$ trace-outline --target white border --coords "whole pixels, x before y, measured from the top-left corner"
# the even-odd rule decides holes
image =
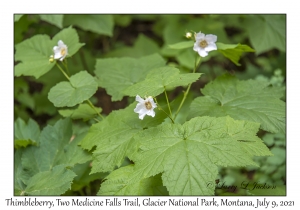
[[[0,88],[1,92],[1,131],[5,134],[1,136],[1,181],[0,207],[5,207],[0,209],[20,209],[20,207],[7,207],[4,199],[11,198],[13,194],[13,153],[13,63],[13,13],[20,13],[105,13],[109,14],[128,13],[133,13],[137,14],[144,13],[154,14],[161,13],[171,13],[176,14],[191,13],[222,14],[233,13],[238,14],[245,13],[249,14],[258,13],[278,13],[287,14],[287,162],[287,196],[273,197],[267,197],[268,200],[292,200],[296,202],[295,206],[300,207],[299,195],[298,192],[300,189],[298,175],[299,177],[299,162],[297,154],[299,154],[299,140],[298,135],[299,125],[298,121],[299,113],[299,100],[298,100],[300,88],[299,75],[300,70],[298,62],[299,58],[298,48],[299,36],[298,28],[299,26],[299,18],[297,8],[295,1],[263,0],[241,1],[226,1],[222,0],[208,1],[191,0],[185,1],[143,1],[139,0],[117,1],[59,1],[55,0],[45,1],[39,1],[28,0],[24,1],[8,1],[0,3],[1,15],[0,23],[1,25],[1,42],[3,46],[1,52],[1,84]],[[63,199],[60,197],[38,197],[39,200],[47,199],[55,201],[56,198]],[[261,199],[264,197],[243,197],[243,200],[252,200]],[[216,199],[227,198],[236,199],[239,197],[216,197]],[[68,200],[74,197],[62,197]],[[78,209],[81,207],[71,207],[70,209]],[[111,198],[113,197],[102,197],[99,199]],[[98,207],[92,209],[107,209]],[[67,207],[57,208],[54,209],[64,209]],[[214,197],[203,197],[209,199]],[[153,199],[158,199],[161,197],[156,197]],[[184,199],[189,199],[189,197],[184,197]],[[236,209],[241,207],[231,207]],[[163,197],[160,199],[169,199]],[[296,207],[290,207],[292,210]],[[220,207],[216,209],[224,209]]]

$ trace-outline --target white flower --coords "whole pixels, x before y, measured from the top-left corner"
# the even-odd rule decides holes
[[[158,107],[157,106],[155,102],[154,102],[152,97],[150,96],[145,99],[146,100],[142,99],[138,94],[136,97],[136,101],[138,101],[139,102],[134,110],[134,112],[138,113],[139,115],[139,119],[143,120],[143,119],[145,116],[146,115],[154,117],[155,115],[154,108]]]
[[[203,57],[207,56],[209,51],[212,51],[217,49],[217,47],[215,43],[217,40],[217,36],[215,35],[210,34],[206,35],[200,32],[196,34],[195,35],[196,42],[194,44],[194,48],[193,46],[194,51],[198,52],[198,54],[202,57]]]
[[[54,55],[54,59],[59,59],[61,62],[68,54],[68,50],[67,46],[62,42],[64,41],[59,40],[58,42],[58,46],[54,46],[53,49]]]

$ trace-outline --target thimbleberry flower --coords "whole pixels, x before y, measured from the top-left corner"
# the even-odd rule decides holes
[[[136,97],[136,101],[138,101],[139,102],[134,110],[134,112],[138,113],[139,115],[139,119],[143,120],[143,119],[145,116],[146,115],[154,117],[155,115],[154,108],[158,107],[157,106],[155,102],[154,102],[152,97],[150,96],[145,99],[146,100],[142,99],[138,94]]]
[[[63,60],[68,54],[68,50],[67,46],[62,42],[64,41],[59,40],[58,42],[58,46],[54,46],[53,49],[54,55],[54,59],[59,59],[60,61],[64,61]]]
[[[215,43],[217,40],[217,36],[215,35],[210,34],[206,35],[200,32],[196,34],[195,35],[196,42],[194,44],[193,50],[197,52],[202,57],[204,57],[208,55],[208,52],[215,50],[217,50],[217,47]]]

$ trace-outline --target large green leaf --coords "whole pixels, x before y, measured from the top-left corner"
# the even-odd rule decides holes
[[[285,110],[286,106],[284,102],[279,99],[283,94],[280,88],[269,86],[269,83],[261,81],[250,80],[244,81],[240,81],[233,76],[223,75],[205,86],[201,91],[205,95],[195,99],[191,104],[190,117],[199,116],[226,116],[228,115],[235,119],[252,121],[260,123],[262,129],[272,132],[285,132],[286,118]]]
[[[70,77],[70,82],[68,82],[64,81],[59,83],[51,89],[48,95],[49,100],[57,107],[65,107],[63,106],[71,107],[81,103],[89,98],[94,95],[98,88],[98,85],[94,77],[93,77],[88,73],[86,71],[82,71]]]
[[[19,76],[23,75],[28,76],[33,76],[36,78],[38,78],[44,74],[51,70],[55,63],[50,63],[49,60],[50,56],[53,55],[53,47],[56,46],[58,41],[61,40],[67,45],[68,49],[68,55],[67,57],[71,56],[77,52],[84,44],[79,43],[79,39],[76,30],[71,27],[64,29],[54,36],[51,41],[49,35],[36,35],[20,43],[15,46],[16,49],[15,58],[16,61],[21,61],[15,67],[15,76]]]
[[[164,92],[165,89],[170,89],[179,86],[186,86],[191,83],[196,81],[201,75],[201,73],[196,73],[180,74],[180,72],[177,68],[171,67],[162,67],[154,69],[148,73],[146,79],[131,86],[125,89],[124,92],[126,95],[133,96],[139,95],[141,96],[145,96],[145,95],[154,97],[158,95],[163,92]]]
[[[99,114],[102,110],[101,108],[94,108],[97,110],[95,111],[90,105],[86,104],[81,104],[75,109],[62,109],[58,111],[63,117],[69,117],[73,119],[79,119],[88,120],[96,116],[98,111]]]
[[[115,58],[97,59],[95,69],[95,73],[98,79],[99,86],[105,88],[108,94],[112,96],[112,101],[116,101],[122,99],[124,95],[123,90],[132,85],[144,79],[149,71],[155,68],[160,67],[165,65],[165,62],[163,58],[157,54],[147,56],[136,59],[132,58]]]
[[[240,64],[238,62],[240,58],[244,52],[256,52],[252,48],[246,45],[236,44],[230,44],[216,43],[217,47],[217,50],[223,54],[223,55],[229,59],[238,66],[240,66]]]
[[[66,169],[75,166],[73,165],[84,163],[91,160],[91,156],[85,151],[80,148],[78,144],[85,134],[83,133],[77,136],[72,136],[72,124],[69,118],[64,120],[60,120],[53,126],[48,125],[40,134],[39,147],[33,146],[29,146],[25,148],[18,149],[15,153],[15,158],[14,187],[15,195],[60,195],[70,188],[72,180],[76,175],[71,170]]]
[[[249,34],[250,41],[256,51],[257,54],[259,54],[275,48],[285,52],[286,50],[286,15],[276,15],[270,14],[268,15],[254,15],[247,17],[247,20],[245,24]]]
[[[155,195],[168,195],[168,191],[166,189],[162,184],[161,175],[159,174],[155,176],[143,179],[136,182],[129,182],[131,176],[134,171],[133,165],[129,165],[118,169],[109,174],[106,178],[106,181],[102,184],[98,195],[132,195],[136,196]]]
[[[41,14],[40,16],[42,20],[43,20],[58,27],[58,28],[62,28],[63,26],[63,16],[65,15],[61,14]]]
[[[49,125],[41,131],[40,140],[40,147],[28,147],[24,152],[22,158],[22,165],[27,171],[31,170],[33,175],[39,172],[51,170],[54,166],[58,165],[62,165],[72,167],[76,164],[84,163],[91,159],[90,155],[85,151],[78,146],[77,145],[84,135],[85,134],[80,135],[76,137],[72,137],[72,125],[70,119],[63,119],[65,120],[60,120],[53,126]]]
[[[125,157],[132,153],[136,148],[135,143],[132,138],[135,135],[144,129],[148,127],[157,125],[161,123],[166,117],[166,116],[162,111],[155,109],[156,114],[154,118],[147,116],[142,120],[138,119],[138,114],[133,111],[137,103],[137,101],[126,108],[122,110],[114,111],[107,117],[102,121],[96,124],[92,125],[88,133],[85,137],[79,144],[85,149],[91,150],[95,146],[97,146],[96,150],[93,153],[93,165],[91,173],[111,171],[116,167],[120,167]]]
[[[114,24],[112,15],[108,15],[90,14],[77,14],[75,15],[65,15],[64,18],[64,25],[66,26],[71,25],[75,25],[81,28],[81,29],[91,31],[96,33],[105,35],[112,36]]]
[[[30,119],[29,118],[27,126],[26,124],[22,119],[18,118],[15,122],[14,127],[14,146],[17,148],[21,147],[25,147],[31,144],[34,145],[38,144],[38,143],[40,132],[39,126],[34,120]]]
[[[61,195],[71,187],[71,185],[73,178],[77,175],[72,171],[70,170],[65,168],[64,166],[60,165],[61,166],[56,166],[52,169],[48,171],[44,171],[36,174],[30,179],[24,193],[27,195],[42,195],[46,196],[53,195]]]
[[[156,127],[145,130],[133,138],[140,143],[138,152],[129,157],[135,161],[134,173],[132,173],[129,182],[136,182],[139,180],[162,173],[163,185],[167,187],[170,195],[214,195],[214,187],[211,188],[207,187],[207,183],[214,183],[218,172],[218,166],[235,166],[258,165],[251,159],[255,156],[266,156],[272,154],[259,138],[255,135],[260,127],[258,123],[242,121],[236,121],[229,117],[214,118],[212,117],[196,117],[182,125],[178,124],[163,124]]]

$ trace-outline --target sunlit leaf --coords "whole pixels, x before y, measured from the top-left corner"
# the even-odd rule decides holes
[[[57,107],[65,107],[63,106],[71,107],[81,103],[89,98],[94,95],[98,88],[98,85],[95,79],[89,74],[85,71],[82,71],[70,77],[70,82],[64,81],[66,82],[61,82],[52,88],[51,89],[48,95],[49,100]]]
[[[285,133],[286,114],[285,113],[286,105],[280,98],[283,94],[280,88],[269,86],[269,83],[265,82],[252,80],[240,81],[235,77],[228,75],[223,75],[205,86],[201,91],[205,95],[195,99],[191,104],[190,117],[199,116],[226,116],[228,115],[235,119],[252,121],[260,123],[262,129],[272,132],[281,132]]]

